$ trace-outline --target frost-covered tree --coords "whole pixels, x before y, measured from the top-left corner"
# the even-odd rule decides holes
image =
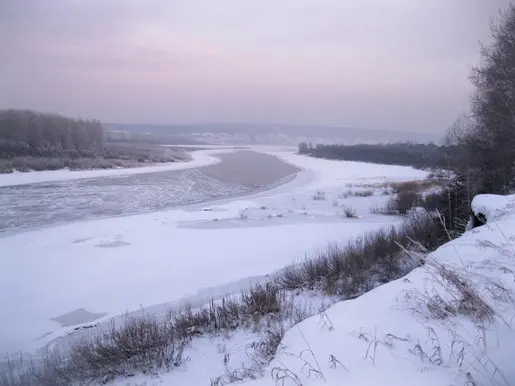
[[[0,110],[0,158],[8,158],[18,156],[93,156],[102,154],[104,146],[104,129],[99,121],[93,120],[72,119],[54,114],[45,114],[27,110]]]

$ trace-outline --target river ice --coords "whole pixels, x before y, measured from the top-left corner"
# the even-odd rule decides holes
[[[115,175],[83,179],[55,181],[0,187],[0,222],[0,232],[13,231],[35,227],[59,224],[82,220],[148,212],[211,200],[217,198],[233,197],[273,183],[298,170],[270,155],[246,151],[239,151],[233,153],[217,155],[223,161],[203,168]]]

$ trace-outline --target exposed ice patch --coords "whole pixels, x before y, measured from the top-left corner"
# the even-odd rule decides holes
[[[92,322],[101,318],[108,314],[104,313],[96,313],[90,312],[82,308],[81,308],[59,316],[51,319],[52,320],[58,322],[62,327],[66,327]]]
[[[82,243],[90,240],[92,238],[80,238],[75,240],[74,239],[73,243],[76,244]]]

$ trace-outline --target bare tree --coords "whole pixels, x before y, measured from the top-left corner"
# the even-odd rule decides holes
[[[487,46],[483,46],[481,50],[481,63],[472,71],[471,80],[476,89],[472,102],[472,126],[465,140],[469,151],[472,169],[475,174],[473,178],[480,182],[479,191],[498,193],[506,193],[513,190],[515,186],[515,7],[511,4],[506,11],[502,13],[498,24],[491,27],[492,35],[492,43]]]
[[[453,123],[447,130],[442,141],[442,146],[454,146],[463,145],[464,140],[469,132],[471,125],[471,118],[469,114],[462,113],[456,119]]]

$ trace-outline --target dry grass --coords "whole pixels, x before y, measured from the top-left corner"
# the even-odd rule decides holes
[[[432,278],[432,282],[435,286],[431,292],[426,291],[424,292],[417,290],[408,292],[406,297],[414,303],[413,311],[440,320],[445,320],[453,316],[462,315],[468,317],[478,323],[491,322],[495,314],[495,312],[493,308],[473,284],[465,270],[454,267],[447,266],[432,259],[425,260],[425,268],[430,274]]]
[[[323,191],[319,190],[312,195],[312,199],[316,201],[321,201],[326,200],[326,193]]]
[[[263,332],[258,339],[246,347],[246,352],[251,364],[243,365],[234,369],[229,368],[230,354],[224,354],[224,374],[211,379],[210,386],[219,386],[226,385],[251,379],[256,379],[263,376],[266,368],[276,354],[276,352],[286,331],[284,324],[276,324]]]
[[[392,200],[389,200],[385,206],[373,206],[369,209],[369,213],[371,214],[382,215],[399,215],[398,211],[395,207]]]
[[[338,196],[339,199],[346,199],[350,197],[369,197],[373,195],[374,194],[374,190],[373,189],[361,190],[353,191],[352,189],[348,189],[348,190],[339,193]]]
[[[8,364],[8,370],[0,375],[0,386],[18,386],[31,385],[54,386],[80,384],[89,384],[94,382],[105,383],[119,376],[131,376],[138,372],[147,373],[152,373],[160,369],[171,369],[182,365],[186,359],[182,356],[187,341],[175,334],[172,321],[171,317],[161,321],[153,317],[146,316],[137,318],[127,318],[123,326],[116,328],[113,323],[106,329],[91,339],[78,342],[71,346],[69,355],[63,355],[57,348],[46,353],[40,361],[13,361]]]
[[[351,196],[352,196],[353,192],[351,189],[349,189],[343,192],[340,192],[338,195],[338,199],[346,199]]]
[[[343,247],[333,246],[313,257],[307,259],[301,264],[288,267],[277,279],[278,285],[282,288],[294,290],[301,288],[316,289],[330,295],[334,294],[348,298],[356,297],[378,285],[400,277],[409,271],[413,266],[408,255],[398,245],[408,248],[418,248],[419,243],[429,250],[434,250],[446,241],[446,237],[441,227],[428,215],[410,218],[399,230],[393,227],[366,234],[350,242]],[[417,244],[411,240],[418,240]]]
[[[187,307],[177,312],[170,312],[161,318],[150,316],[127,318],[121,326],[109,325],[93,337],[73,344],[66,356],[56,349],[48,352],[40,361],[25,361],[21,359],[9,361],[5,370],[0,372],[0,386],[30,386],[34,385],[51,386],[98,383],[105,383],[117,377],[127,377],[139,373],[150,373],[177,368],[188,360],[183,355],[186,345],[193,337],[205,334],[232,331],[238,328],[260,329],[267,325],[279,323],[283,320],[296,320],[308,316],[295,305],[293,299],[275,285],[268,284],[254,286],[236,296],[222,298],[198,309]],[[273,352],[271,345],[279,340],[275,334],[276,340],[271,335],[259,350]]]
[[[369,197],[373,195],[374,194],[374,190],[370,190],[372,189],[368,190],[362,190],[353,192],[353,195],[356,197]]]

